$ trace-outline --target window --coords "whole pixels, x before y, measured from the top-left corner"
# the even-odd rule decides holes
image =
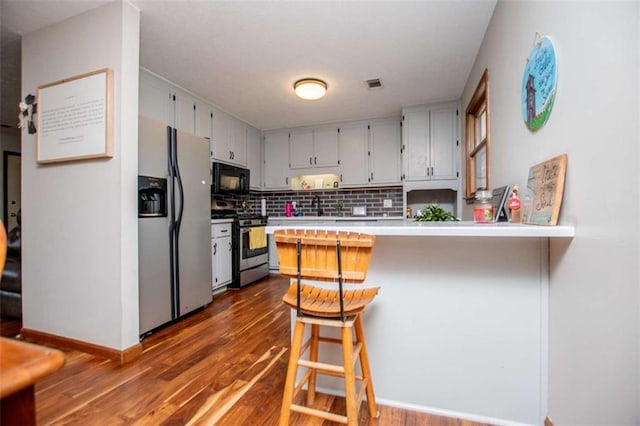
[[[477,190],[484,189],[489,189],[490,179],[489,160],[490,148],[490,124],[488,82],[488,71],[485,70],[477,87],[467,107],[465,119],[466,151],[465,157],[466,161],[466,199],[473,199]]]

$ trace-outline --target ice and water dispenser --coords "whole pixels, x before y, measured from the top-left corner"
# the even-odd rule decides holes
[[[138,218],[153,217],[167,217],[167,179],[144,176],[138,176]]]

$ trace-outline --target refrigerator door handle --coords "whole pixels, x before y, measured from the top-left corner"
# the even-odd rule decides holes
[[[176,237],[179,237],[180,229],[182,222],[183,213],[184,209],[184,190],[182,180],[180,174],[179,164],[177,156],[177,130],[173,128],[174,146],[174,159],[175,177],[177,181],[179,191],[179,195],[180,199],[179,208],[176,220],[176,226],[177,230],[176,233]]]
[[[167,165],[169,176],[168,180],[169,186],[169,196],[170,200],[169,207],[169,244],[170,266],[171,300],[171,318],[175,320],[178,316],[178,303],[177,278],[178,274],[176,270],[177,266],[177,242],[175,220],[175,190],[174,169],[173,165],[174,161],[174,147],[172,130],[171,126],[167,126]]]
[[[171,130],[171,148],[172,152],[171,159],[172,165],[171,172],[173,181],[177,183],[178,195],[180,198],[177,215],[174,218],[174,230],[173,234],[174,242],[174,269],[175,273],[174,278],[174,286],[175,302],[174,309],[176,318],[182,315],[180,311],[180,275],[179,244],[180,231],[184,206],[184,192],[178,164],[177,151],[177,129],[173,128]],[[174,183],[174,204],[176,196]]]

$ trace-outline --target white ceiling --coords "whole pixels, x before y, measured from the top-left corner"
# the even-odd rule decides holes
[[[141,65],[170,80],[262,130],[311,124],[400,114],[402,106],[460,98],[497,0],[336,2],[320,1],[239,1],[131,0],[141,11]],[[6,33],[24,34],[100,5],[106,1],[76,0],[2,0],[2,54],[4,58]],[[304,76],[325,79],[329,87],[326,97],[318,101],[301,101],[294,96],[292,84]],[[364,80],[380,77],[384,87],[376,90],[367,89]],[[2,78],[4,87],[5,73],[3,57]]]

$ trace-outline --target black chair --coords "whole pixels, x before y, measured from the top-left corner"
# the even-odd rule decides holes
[[[17,220],[17,226],[10,230],[7,239],[6,260],[0,283],[0,316],[13,319],[22,319],[21,282],[21,218],[20,211],[18,211]]]

